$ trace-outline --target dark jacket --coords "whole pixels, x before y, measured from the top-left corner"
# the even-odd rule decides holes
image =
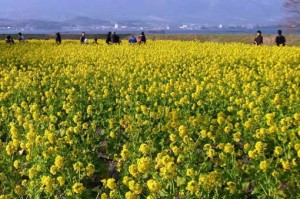
[[[113,33],[112,39],[112,43],[118,43],[119,44],[120,43],[120,39],[118,35],[114,34]]]
[[[80,39],[80,43],[84,44],[86,37],[85,36],[81,36]]]
[[[146,43],[146,36],[145,35],[141,35],[141,43]]]
[[[112,42],[111,35],[112,34],[108,34],[106,39],[106,43],[109,44]]]
[[[254,44],[258,45],[262,45],[263,43],[263,38],[260,34],[260,36],[255,37]]]
[[[59,44],[61,43],[61,36],[58,32],[56,35],[56,43]]]
[[[284,36],[282,35],[278,35],[276,38],[276,42],[277,46],[283,45],[284,47],[286,44],[286,40]]]

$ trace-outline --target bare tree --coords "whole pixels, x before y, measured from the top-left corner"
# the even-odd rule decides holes
[[[300,27],[300,0],[285,0],[284,3],[284,7],[287,13],[287,20],[290,26],[296,26]]]

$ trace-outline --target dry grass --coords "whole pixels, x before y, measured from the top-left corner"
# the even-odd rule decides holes
[[[237,42],[241,43],[252,44],[254,39],[255,35],[245,34],[150,34],[146,36],[148,39],[167,40],[199,40],[202,42],[215,42],[224,43]],[[287,44],[290,46],[300,46],[300,35],[286,34]],[[24,36],[28,39],[46,39],[46,40],[55,38],[55,34],[29,34]],[[264,35],[264,41],[265,45],[273,45],[275,44],[274,40],[276,35]],[[62,39],[70,39],[79,40],[80,34],[62,34]],[[91,39],[95,38],[102,39],[106,38],[106,34],[88,34],[87,37]],[[133,34],[119,34],[121,40],[126,40]],[[0,34],[0,39],[2,40],[6,37],[3,33],[1,36]],[[13,35],[12,34],[13,38],[18,38],[17,35]]]

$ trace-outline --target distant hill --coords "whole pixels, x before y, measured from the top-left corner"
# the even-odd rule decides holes
[[[19,27],[26,28],[45,29],[60,29],[64,27],[85,26],[108,26],[112,25],[112,22],[107,21],[98,19],[94,19],[87,17],[77,17],[72,19],[63,21],[38,20],[34,19],[22,20],[12,20],[8,19],[0,18],[0,27]]]
[[[64,22],[70,25],[86,26],[93,25],[103,25],[107,26],[112,25],[112,22],[104,20],[99,19],[95,19],[87,17],[81,16],[79,16],[69,20],[65,20]]]

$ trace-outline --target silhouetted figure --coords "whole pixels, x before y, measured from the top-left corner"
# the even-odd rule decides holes
[[[96,38],[94,38],[94,40],[93,44],[98,44],[98,39]]]
[[[141,36],[140,34],[141,38],[141,42],[139,43],[143,43],[146,44],[146,37],[144,33],[145,32],[141,32]]]
[[[19,41],[20,42],[25,42],[25,39],[21,32],[18,33],[19,37],[18,39]]]
[[[137,40],[135,36],[131,36],[128,41],[131,45],[132,44],[137,43]]]
[[[61,35],[58,31],[56,34],[56,44],[61,44],[62,41],[61,36]]]
[[[116,44],[120,44],[121,42],[119,37],[116,33],[115,31],[112,36],[112,43]]]
[[[14,44],[14,42],[13,38],[9,35],[8,35],[5,40],[6,43],[9,44]]]
[[[256,44],[258,46],[263,45],[263,38],[262,33],[259,29],[256,34],[255,41],[254,39],[254,44]]]
[[[282,34],[282,30],[278,30],[278,34],[276,38],[276,42],[277,46],[281,46],[279,45],[285,46],[286,44],[286,39]]]
[[[112,40],[111,36],[111,32],[108,32],[107,36],[106,41],[107,44],[111,44]]]
[[[80,39],[80,43],[83,44],[87,43],[87,39],[85,35],[85,32],[82,32]]]

